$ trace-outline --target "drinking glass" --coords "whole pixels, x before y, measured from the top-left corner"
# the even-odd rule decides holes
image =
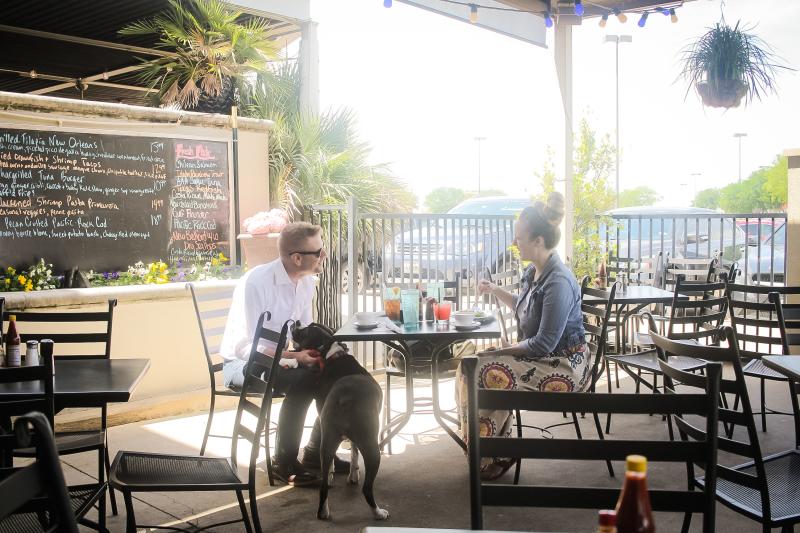
[[[437,321],[447,321],[449,320],[452,308],[452,303],[449,301],[442,301],[435,304],[434,311]]]
[[[403,324],[417,324],[419,320],[419,307],[420,291],[415,289],[407,289],[401,291],[401,302],[403,318]]]
[[[401,299],[388,299],[384,301],[384,310],[386,314],[388,319],[396,322],[400,322],[401,316]]]

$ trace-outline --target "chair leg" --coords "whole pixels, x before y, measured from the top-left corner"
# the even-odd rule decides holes
[[[252,533],[253,529],[248,514],[241,489],[236,491],[237,498],[245,527],[247,533]],[[251,509],[253,516],[253,521],[256,527],[256,531],[260,533],[261,531],[260,523],[258,517],[256,494],[253,485],[249,489],[249,493]]]
[[[126,533],[136,533],[136,523],[134,511],[131,494],[128,490],[123,490],[123,498],[125,503],[126,513]]]
[[[579,440],[582,439],[582,436],[580,427],[578,419],[576,413],[572,412],[572,417],[576,432],[576,435]]]
[[[112,515],[116,516],[118,515],[118,511],[116,499],[114,490],[109,484],[108,489],[108,493],[111,505]],[[107,439],[106,437],[106,443],[103,451],[105,472],[106,472],[106,479],[108,479],[110,472],[110,462]]]
[[[385,411],[384,415],[385,423],[384,427],[388,427],[391,419],[391,392],[390,375],[388,372],[386,375],[386,397],[384,405]],[[392,448],[391,439],[389,439],[387,443],[387,449],[390,456],[392,453]]]
[[[762,429],[762,433],[767,431],[766,413],[765,390],[765,379],[762,378],[760,381],[760,397],[761,407]]]
[[[692,513],[688,512],[684,514],[684,517],[681,530],[682,533],[688,533],[691,523],[692,517]]]
[[[210,404],[208,417],[203,439],[200,451],[200,455],[203,456],[205,452],[207,443],[209,436],[213,418],[214,414],[215,404],[215,396],[213,388],[211,394]]]
[[[614,367],[615,376],[616,388],[618,389],[620,388],[619,375],[619,367],[615,362]]]
[[[521,413],[518,409],[514,411],[516,420],[517,438],[522,438],[522,432]],[[516,462],[513,484],[518,486],[521,469],[522,458],[517,458]]]
[[[600,440],[604,440],[603,430],[597,413],[593,413],[593,417],[598,436]],[[614,470],[610,460],[606,461],[608,471],[611,478],[615,476]]]

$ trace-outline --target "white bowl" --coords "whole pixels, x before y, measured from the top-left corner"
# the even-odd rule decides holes
[[[357,312],[355,315],[354,323],[358,325],[371,325],[376,323],[379,313],[375,312]]]
[[[475,313],[471,311],[459,311],[452,314],[455,324],[463,326],[467,326],[473,324],[475,320]]]

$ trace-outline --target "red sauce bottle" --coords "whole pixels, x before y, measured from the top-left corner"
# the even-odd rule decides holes
[[[6,366],[11,367],[17,367],[21,366],[21,340],[16,327],[16,315],[9,315],[9,324],[7,333],[5,337],[6,359]]]
[[[624,482],[616,508],[616,525],[618,533],[653,533],[655,529],[646,479],[647,460],[644,456],[632,455],[626,458],[626,473]]]

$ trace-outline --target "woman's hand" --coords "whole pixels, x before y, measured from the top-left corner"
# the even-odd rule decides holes
[[[493,292],[497,289],[497,285],[485,279],[481,279],[478,283],[477,288],[478,295],[481,295],[485,293],[493,294]]]

